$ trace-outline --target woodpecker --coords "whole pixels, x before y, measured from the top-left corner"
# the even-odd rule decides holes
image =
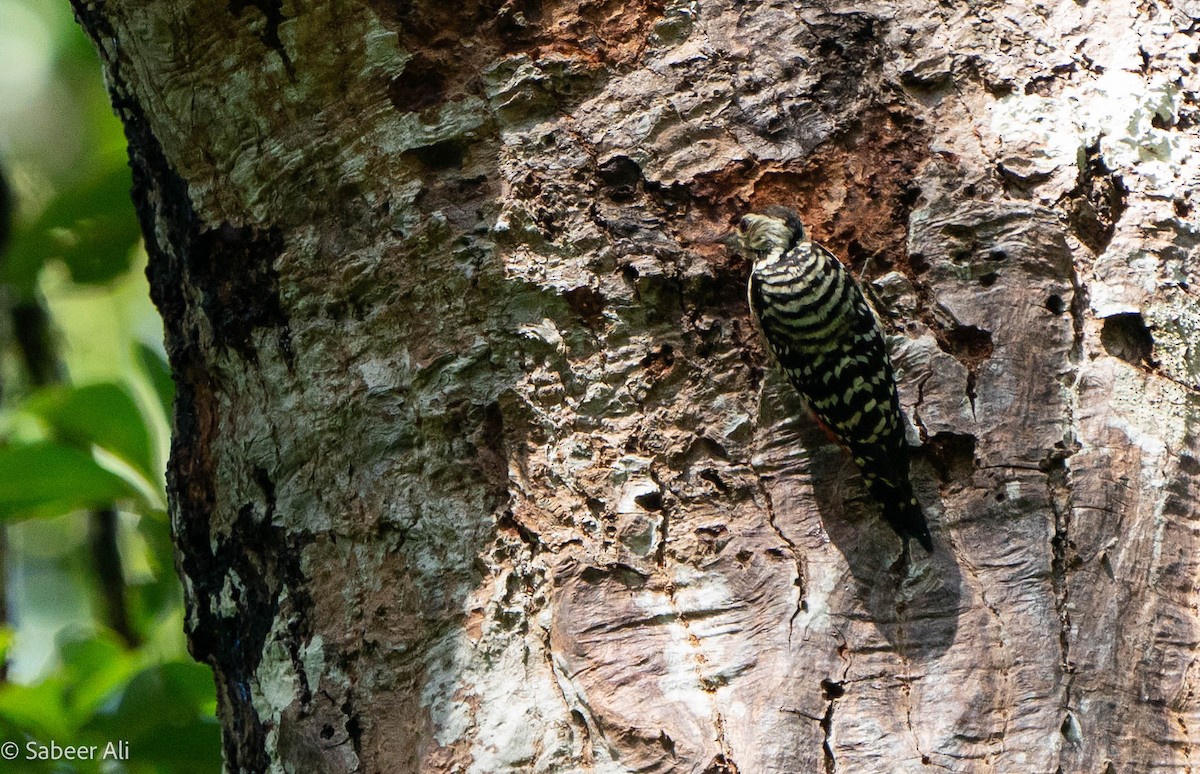
[[[759,213],[746,214],[727,241],[753,262],[748,291],[750,306],[772,354],[816,416],[850,452],[872,497],[880,503],[884,520],[904,539],[914,538],[929,553],[933,543],[921,507],[914,496],[909,476],[909,454],[893,372],[880,323],[848,269],[827,249],[808,239],[800,217],[784,207],[770,207]]]

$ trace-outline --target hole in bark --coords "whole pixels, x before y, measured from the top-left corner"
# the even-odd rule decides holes
[[[1181,199],[1178,199],[1173,202],[1173,207],[1175,212],[1178,217],[1187,217],[1191,211],[1191,206],[1185,201]]]
[[[926,272],[930,267],[928,259],[925,255],[917,253],[910,256],[909,262],[915,275],[920,275]]]
[[[842,683],[825,679],[821,681],[822,694],[825,700],[830,701],[840,698],[845,695],[845,690]]]
[[[652,491],[638,495],[634,497],[635,502],[642,508],[649,511],[658,511],[662,509],[663,505],[663,497],[660,491]]]
[[[1123,313],[1104,318],[1101,334],[1101,343],[1108,354],[1136,366],[1153,366],[1153,338],[1140,313]]]
[[[718,754],[713,760],[711,764],[704,770],[703,774],[736,774],[738,768],[730,766],[724,755]]]
[[[581,286],[564,292],[564,298],[568,305],[588,326],[594,328],[598,327],[601,321],[601,314],[604,308],[605,302],[604,296],[596,290],[587,286]]]
[[[1015,91],[1015,84],[1008,81],[985,81],[983,85],[990,94],[997,99],[1005,97],[1011,94]],[[1003,43],[1001,49],[1004,50]]]
[[[970,476],[975,466],[975,457],[976,439],[972,435],[945,432],[941,432],[930,437],[925,446],[926,457],[942,480],[949,482]]]
[[[1003,250],[996,249],[990,252],[989,255],[989,259],[993,261],[1000,262],[1006,261],[1008,258],[1008,254]]]
[[[637,163],[628,157],[619,155],[611,158],[601,164],[597,171],[597,176],[606,188],[608,196],[614,201],[622,202],[632,199],[635,195],[637,186],[641,179],[641,168]]]
[[[422,166],[429,170],[442,170],[462,167],[465,153],[465,149],[461,142],[448,140],[430,145],[405,151],[403,155],[416,159]]]
[[[859,265],[867,259],[870,255],[869,253],[857,239],[852,239],[847,246],[847,257],[853,265]]]
[[[996,493],[994,498],[995,502],[1000,503],[1004,503],[1007,499],[1007,493],[1003,491]]]
[[[399,110],[405,112],[415,112],[441,103],[444,98],[446,79],[435,63],[418,53],[406,64],[402,73],[391,80],[388,87],[388,96],[394,106]]]
[[[836,41],[828,38],[820,41],[817,50],[818,53],[825,57],[836,56],[841,56],[844,52],[844,48]]]
[[[937,339],[940,348],[970,368],[974,367],[990,357],[993,351],[993,344],[990,332],[974,326],[957,326],[947,331],[941,332]]]
[[[640,363],[644,367],[650,367],[658,363],[670,367],[674,362],[673,346],[670,344],[663,344],[657,352],[652,352],[643,357]]]
[[[1069,195],[1067,208],[1069,225],[1079,240],[1095,253],[1102,252],[1108,245],[1115,231],[1115,227],[1124,212],[1127,190],[1120,177],[1107,168],[1100,154],[1098,142],[1085,150],[1085,163],[1080,166],[1076,187]]]
[[[334,730],[332,726],[327,724],[322,727],[322,729],[320,733],[320,737],[324,740],[328,740],[332,738],[334,734]]]
[[[991,287],[997,281],[998,275],[994,272],[989,272],[989,273],[982,275],[979,279],[980,284],[985,287]]]
[[[710,468],[700,472],[699,477],[702,479],[711,483],[720,491],[724,493],[729,491],[729,487],[721,478],[718,472]]]
[[[921,196],[921,190],[918,185],[909,183],[899,195],[899,201],[902,207],[909,208],[913,207]]]
[[[534,0],[529,2],[505,3],[497,15],[497,31],[500,37],[511,46],[527,42],[537,34],[543,15],[542,3]]]
[[[611,564],[603,567],[591,566],[584,569],[579,576],[583,582],[591,584],[599,584],[611,581],[628,588],[641,588],[646,584],[647,577],[636,569],[627,565],[619,564]]]
[[[1047,97],[1052,95],[1053,89],[1053,84],[1056,79],[1054,75],[1043,75],[1032,78],[1024,87],[1024,93],[1027,95],[1036,94]]]
[[[1057,294],[1053,294],[1048,297],[1045,304],[1046,308],[1054,314],[1059,315],[1065,312],[1066,308],[1066,304],[1063,298]]]
[[[690,203],[693,197],[686,183],[674,183],[666,185],[652,181],[645,181],[644,186],[645,190],[654,197],[661,206],[665,209],[668,216],[673,218],[678,213],[684,210]]]
[[[361,722],[358,714],[352,710],[352,704],[348,701],[341,704],[341,710],[347,718],[345,725],[347,733],[353,745],[353,749],[357,752],[361,750],[362,738],[363,731]]]

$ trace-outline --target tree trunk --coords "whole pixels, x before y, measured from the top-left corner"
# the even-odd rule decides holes
[[[1197,255],[1197,2],[799,4],[697,0],[325,3],[75,0],[79,19],[98,44],[128,137],[138,205],[178,389],[169,489],[193,655],[214,668],[230,771],[429,772],[1150,772],[1200,769],[1196,576],[1200,573],[1196,263]],[[747,264],[712,242],[744,211],[777,202],[797,208],[815,237],[873,282],[882,301],[915,452],[914,483],[934,530],[935,552],[903,554],[847,456],[827,439],[764,355],[744,303]]]

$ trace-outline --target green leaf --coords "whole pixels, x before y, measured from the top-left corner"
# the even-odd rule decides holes
[[[0,685],[0,719],[13,726],[27,730],[42,738],[66,738],[72,730],[63,701],[61,682],[54,680],[47,680],[35,685],[27,686],[11,683]]]
[[[139,496],[136,490],[124,479],[99,465],[90,454],[79,449],[50,442],[0,448],[0,519],[29,518],[33,517],[48,518],[82,508],[106,506],[115,501]]]
[[[92,636],[60,643],[62,662],[61,676],[67,689],[65,695],[68,708],[71,712],[77,725],[89,720],[117,689],[127,684],[137,670],[139,658],[115,641],[114,637],[105,631]]]
[[[22,409],[43,419],[52,429],[57,439],[85,450],[94,444],[117,456],[144,476],[147,481],[156,481],[155,458],[150,429],[132,396],[124,387],[115,383],[97,383],[80,387],[56,386],[40,390],[23,405]]]
[[[7,662],[9,651],[13,643],[15,632],[12,626],[4,625],[0,627],[0,662]]]
[[[137,530],[145,551],[144,558],[152,573],[152,577],[143,582],[126,586],[128,608],[131,619],[137,631],[146,633],[150,637],[156,627],[161,625],[164,620],[172,617],[182,601],[180,585],[174,566],[174,548],[170,535],[170,527],[167,518],[145,516],[138,520]]]
[[[123,154],[109,154],[95,161],[95,169],[80,182],[59,192],[41,216],[15,240],[5,270],[6,279],[26,298],[32,293],[43,265],[50,259],[58,258],[64,261],[73,280],[80,283],[97,284],[108,282],[126,272],[131,264],[131,251],[141,235],[130,197],[132,183],[130,170]]]
[[[175,388],[173,379],[169,365],[154,348],[140,342],[135,345],[135,355],[138,363],[153,387],[159,399],[168,422],[171,421]]]
[[[163,728],[130,740],[130,755],[137,758],[139,763],[158,765],[157,771],[175,774],[211,774],[222,770],[221,741],[221,727],[214,719],[197,719],[184,726]],[[118,734],[112,738],[121,738]]]
[[[208,667],[189,661],[177,661],[150,667],[137,674],[119,694],[119,698],[87,726],[88,731],[104,737],[128,740],[132,756],[141,764],[157,764],[166,772],[208,772],[220,770],[220,728],[210,710],[215,689],[211,671]]]

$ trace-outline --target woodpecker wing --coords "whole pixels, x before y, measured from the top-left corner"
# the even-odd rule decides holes
[[[885,518],[900,534],[914,537],[929,550],[931,543],[924,518],[910,488],[908,451],[895,381],[880,323],[848,270],[829,251],[814,242],[799,242],[778,259],[752,275],[749,291],[751,305],[769,347],[795,388],[804,396],[816,416],[831,429],[852,454],[873,497],[883,505]]]

